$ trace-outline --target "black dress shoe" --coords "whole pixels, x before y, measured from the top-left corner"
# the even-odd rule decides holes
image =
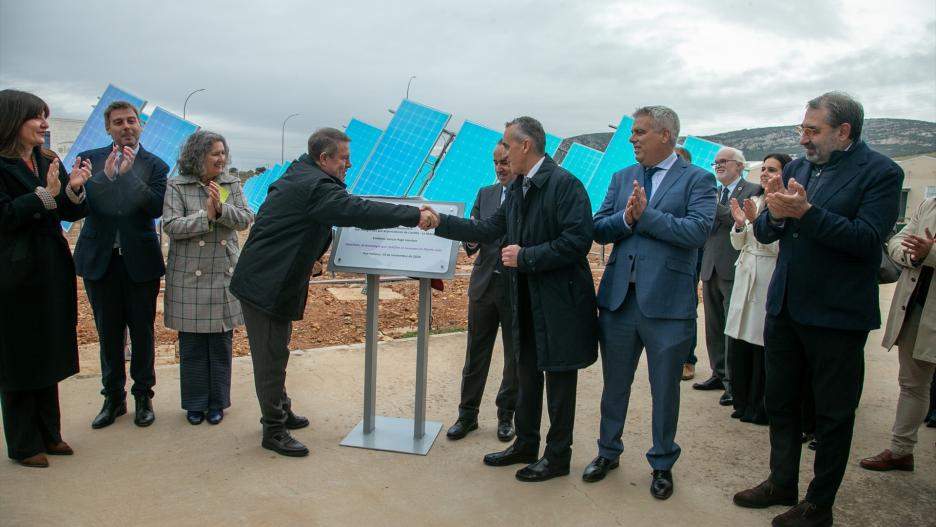
[[[262,440],[262,447],[276,452],[282,455],[292,457],[303,457],[309,454],[308,448],[290,435],[288,431],[285,430],[273,433],[269,436],[265,435]]]
[[[516,474],[516,479],[526,482],[534,482],[545,481],[560,476],[569,475],[569,469],[568,465],[561,467],[551,464],[545,456],[530,465],[519,470]]]
[[[833,518],[831,506],[822,507],[804,500],[799,503],[787,511],[775,517],[772,522],[772,527],[828,527],[833,525]]]
[[[793,489],[785,489],[778,487],[768,480],[753,488],[736,493],[733,498],[733,502],[740,507],[760,509],[775,505],[784,505],[791,506],[797,504],[797,490]]]
[[[515,437],[515,431],[511,420],[499,420],[497,430],[497,436],[499,440],[503,442],[507,442],[511,440]]]
[[[288,430],[294,430],[304,428],[310,425],[310,421],[305,417],[294,414],[290,408],[287,412],[287,418],[284,424]]]
[[[446,435],[449,439],[456,440],[464,438],[469,432],[478,429],[478,424],[476,420],[472,420],[458,419],[447,431]]]
[[[515,450],[513,445],[512,445],[503,451],[486,454],[483,459],[484,464],[491,466],[506,466],[514,464],[529,464],[537,461],[537,453],[525,453]]]
[[[654,470],[652,474],[652,481],[650,487],[650,492],[653,497],[662,500],[668,499],[672,495],[674,487],[672,475],[671,471],[667,470]]]
[[[140,427],[149,427],[155,420],[155,415],[152,408],[151,398],[146,396],[136,397],[135,406],[135,411],[134,424]]]
[[[91,426],[95,429],[99,429],[113,424],[116,418],[127,413],[126,400],[113,397],[106,397],[103,406],[99,413],[94,419]]]
[[[744,416],[743,411],[739,409],[735,409],[730,415],[730,417],[735,419],[739,419],[743,422],[749,422]]]
[[[705,381],[699,383],[695,383],[692,385],[693,389],[700,390],[723,390],[724,386],[723,382],[714,375]]]
[[[189,410],[191,411],[187,411],[186,418],[188,422],[192,425],[199,425],[204,421],[205,417],[205,413],[198,411],[193,411]]]
[[[726,391],[720,396],[719,401],[720,406],[732,406],[734,402],[732,394]]]
[[[607,474],[611,470],[618,468],[619,464],[619,460],[617,459],[612,460],[601,456],[598,456],[587,466],[582,475],[582,479],[587,482],[596,482],[602,480]]]
[[[216,425],[220,423],[223,419],[223,409],[209,409],[206,415],[206,419],[209,424]]]

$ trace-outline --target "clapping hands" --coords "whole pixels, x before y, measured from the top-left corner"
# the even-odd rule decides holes
[[[744,200],[743,205],[739,204],[736,198],[731,198],[729,204],[732,217],[735,222],[736,229],[742,229],[746,222],[754,222],[756,218],[757,208],[753,200],[749,198]]]
[[[111,152],[105,162],[105,167],[104,171],[106,176],[113,179],[118,173],[122,175],[126,173],[131,169],[135,159],[135,151],[126,145],[122,150],[118,150],[118,146],[114,145]],[[119,167],[117,166],[118,162],[118,153],[120,153]]]
[[[639,219],[646,208],[648,202],[645,189],[635,179],[633,183],[633,189],[625,208],[625,221],[628,225],[632,225]]]
[[[73,191],[78,191],[92,175],[92,166],[90,160],[82,160],[81,157],[77,157],[71,171],[68,183]]]
[[[222,212],[220,197],[220,188],[215,181],[211,181],[206,187],[208,195],[206,206],[207,216],[209,221],[214,221]]]
[[[765,201],[771,216],[775,219],[794,218],[799,219],[812,207],[807,200],[805,189],[796,179],[790,179],[785,189],[783,185],[782,176],[778,174],[770,178],[765,189]]]

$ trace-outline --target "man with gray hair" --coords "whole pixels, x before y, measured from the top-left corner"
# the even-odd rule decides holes
[[[734,504],[754,509],[782,505],[794,507],[774,518],[773,527],[833,525],[832,507],[849,459],[856,410],[862,389],[864,370],[864,346],[870,330],[881,327],[877,280],[883,241],[896,223],[903,173],[898,164],[872,150],[860,139],[864,111],[860,103],[842,92],[829,92],[808,102],[802,124],[796,128],[806,155],[787,164],[782,175],[776,175],[765,185],[765,208],[754,221],[754,235],[761,244],[779,241],[779,254],[767,295],[765,328],[766,376],[765,400],[770,429],[770,473],[762,484],[734,495]],[[817,446],[814,464],[815,475],[802,501],[798,501],[804,387],[812,388]]]
[[[735,265],[740,253],[731,245],[730,232],[734,225],[729,205],[731,199],[736,199],[739,203],[760,193],[760,185],[746,181],[743,177],[745,158],[740,150],[724,146],[717,153],[712,166],[719,184],[714,224],[703,249],[701,268],[706,343],[712,375],[708,380],[692,385],[697,390],[710,390],[725,389],[719,401],[722,406],[730,406],[733,402],[728,364],[728,357],[731,352],[731,338],[725,335],[726,321],[734,281]],[[731,417],[740,417],[741,412],[735,412]]]
[[[619,465],[619,457],[623,451],[622,434],[626,420],[632,382],[642,351],[646,349],[652,397],[652,447],[646,455],[653,470],[650,491],[656,499],[669,499],[674,488],[671,470],[681,452],[675,441],[683,364],[689,356],[697,319],[696,268],[697,256],[710,231],[715,213],[714,180],[711,174],[679,158],[674,151],[679,131],[679,118],[673,110],[660,105],[636,109],[630,140],[638,163],[614,174],[601,207],[593,218],[596,242],[614,244],[598,290],[599,326],[603,380],[598,456],[586,467],[582,477],[587,482],[598,482]]]
[[[259,210],[230,282],[230,292],[240,300],[249,341],[263,428],[262,447],[286,456],[300,457],[309,454],[308,449],[290,435],[289,430],[308,426],[308,419],[295,415],[285,389],[285,381],[292,321],[301,320],[305,309],[313,264],[322,257],[332,241],[332,226],[352,226],[364,229],[377,229],[400,226],[430,226],[435,217],[414,207],[370,201],[349,194],[343,181],[350,165],[350,138],[338,129],[324,128],[312,134],[308,142],[308,152],[293,162],[283,176],[271,185],[267,197]]]

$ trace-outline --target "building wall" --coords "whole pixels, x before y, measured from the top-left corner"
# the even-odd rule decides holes
[[[53,118],[49,118],[50,132],[49,148],[55,151],[61,158],[65,157],[78,135],[85,122],[84,120]]]
[[[920,203],[927,197],[936,197],[936,157],[923,155],[897,162],[904,171],[903,189],[907,194],[905,211],[901,211],[901,218],[908,216],[919,207]]]

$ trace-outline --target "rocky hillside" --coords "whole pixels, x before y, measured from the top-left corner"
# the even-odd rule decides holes
[[[936,152],[936,123],[916,120],[880,118],[866,120],[862,136],[875,150],[891,157],[903,157]],[[758,160],[772,152],[782,152],[792,154],[801,154],[803,150],[798,143],[798,138],[791,125],[787,126],[747,129],[700,137],[713,142],[741,149],[749,160]],[[571,142],[576,142],[603,151],[612,137],[612,133],[594,133],[581,135],[565,139],[560,149],[563,153]]]

